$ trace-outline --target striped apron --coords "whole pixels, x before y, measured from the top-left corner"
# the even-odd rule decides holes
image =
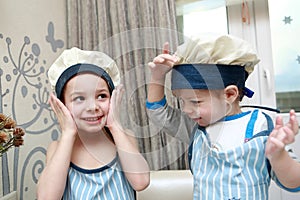
[[[213,148],[204,129],[198,128],[195,132],[192,145],[192,154],[190,164],[194,179],[194,200],[267,200],[271,177],[270,174],[270,166],[265,156],[265,145],[269,132],[255,135],[255,138],[249,140],[253,135],[252,125],[247,124],[250,131],[246,131],[245,138],[245,143],[231,149],[225,150],[220,152]],[[249,123],[254,122],[251,119]]]
[[[81,168],[71,163],[69,170],[68,178],[63,198],[65,200],[135,200],[133,189],[127,180],[124,174],[118,161],[118,157],[116,157],[111,163],[106,166],[96,169],[89,170]]]

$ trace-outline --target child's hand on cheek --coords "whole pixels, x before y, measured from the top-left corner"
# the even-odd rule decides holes
[[[75,122],[70,112],[64,104],[53,94],[51,94],[49,102],[51,106],[51,107],[56,115],[58,121],[60,125],[61,130],[63,134],[69,132],[69,133],[74,135],[75,136],[77,132],[77,127]]]
[[[111,128],[121,128],[120,119],[120,109],[121,101],[123,96],[124,90],[123,85],[119,85],[113,90],[112,95],[110,101],[110,105],[107,120],[106,126],[111,130],[113,129]]]

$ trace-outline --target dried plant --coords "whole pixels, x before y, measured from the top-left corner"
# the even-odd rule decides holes
[[[16,121],[11,118],[1,113],[0,114],[0,157],[12,147],[14,147],[12,146],[18,147],[24,144],[23,136],[25,135],[25,131],[21,128],[16,126]]]

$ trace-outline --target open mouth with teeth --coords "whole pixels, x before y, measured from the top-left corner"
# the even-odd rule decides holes
[[[96,121],[101,119],[101,117],[90,117],[88,118],[83,118],[84,120],[89,121]]]
[[[82,119],[90,124],[99,124],[105,120],[105,117],[101,116],[97,116],[95,117],[90,117],[82,118]]]

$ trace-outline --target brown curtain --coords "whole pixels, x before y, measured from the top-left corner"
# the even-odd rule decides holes
[[[160,131],[160,127],[149,126],[149,122],[146,114],[145,105],[147,90],[147,82],[149,79],[149,70],[147,65],[154,57],[160,53],[164,42],[168,41],[173,52],[178,44],[178,35],[176,24],[176,19],[175,0],[86,0],[67,0],[67,5],[68,39],[67,44],[69,48],[75,46],[87,50],[98,50],[106,53],[112,57],[117,63],[122,75],[122,79],[126,92],[123,99],[124,105],[121,111],[123,119],[124,125],[134,131],[139,143],[141,151],[147,160],[152,170],[167,169],[186,169],[187,165],[186,150],[188,145],[181,142],[171,137]],[[175,101],[167,88],[167,98],[173,106],[177,106],[177,101]]]

